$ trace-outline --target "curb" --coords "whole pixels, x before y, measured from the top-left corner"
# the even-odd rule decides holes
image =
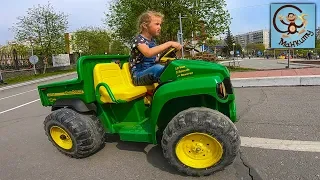
[[[75,72],[71,72],[73,73],[68,73],[60,75],[53,76],[39,79],[25,82],[23,83],[16,84],[8,86],[7,86],[0,88],[0,92],[1,91],[14,88],[23,86],[37,83],[46,81],[59,78],[71,75],[78,74]]]
[[[320,75],[312,75],[308,76],[292,76],[270,77],[266,77],[244,78],[232,78],[231,80],[233,87],[237,88],[246,87],[262,87],[283,86],[320,86]],[[23,86],[33,84],[50,80],[68,76],[71,75],[78,74],[75,72],[71,72],[73,73],[68,73],[49,77],[26,82],[12,85],[11,86],[7,86],[0,88],[0,92],[1,91],[14,88]]]
[[[320,85],[320,75],[311,75],[309,76],[292,76],[272,77],[267,77],[247,78],[232,78],[231,80],[233,87],[262,87],[283,86],[316,86]]]
[[[301,66],[309,67],[314,68],[319,68],[320,66],[319,64],[310,64],[296,63],[290,62],[290,65]],[[279,62],[278,60],[277,64],[287,64],[287,62]]]

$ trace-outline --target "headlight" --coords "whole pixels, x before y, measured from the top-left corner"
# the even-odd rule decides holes
[[[217,85],[217,92],[220,98],[224,99],[227,95],[225,86],[223,82],[219,83]]]

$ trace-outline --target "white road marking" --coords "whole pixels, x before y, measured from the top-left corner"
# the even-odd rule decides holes
[[[34,90],[27,91],[13,95],[2,98],[0,98],[0,100],[2,100],[6,99],[20,95],[30,92],[37,90],[38,89],[32,89]]]
[[[241,146],[246,147],[250,147],[267,149],[284,150],[296,151],[313,152],[320,152],[320,142],[314,141],[297,141],[291,140],[271,139],[264,138],[248,137],[241,137]]]
[[[23,104],[13,108],[0,112],[0,114],[1,114],[14,110],[19,108],[30,104],[40,100],[41,99],[36,99],[36,100]]]
[[[312,152],[320,152],[320,142],[314,141],[297,141],[291,140],[271,139],[266,138],[248,137],[241,137],[241,146],[245,147],[260,148],[264,149],[285,150],[295,151]],[[38,101],[41,99],[37,99],[32,101],[18,106],[1,112],[0,113],[1,114],[11,111],[30,104]]]

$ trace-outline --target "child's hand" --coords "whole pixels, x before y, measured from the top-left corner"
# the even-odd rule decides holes
[[[175,49],[179,50],[183,47],[182,46],[181,44],[177,42],[171,41],[171,47],[175,48]]]

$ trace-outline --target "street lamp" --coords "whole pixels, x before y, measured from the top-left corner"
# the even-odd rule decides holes
[[[34,50],[33,43],[36,39],[36,37],[29,36],[27,39],[29,40],[31,47],[31,57],[29,59],[30,63],[34,64],[33,65],[34,72],[35,76],[37,74],[35,65],[38,61],[38,57],[36,56],[34,56]]]
[[[245,49],[243,48],[242,47],[242,52],[241,56],[244,58],[245,53]]]
[[[33,52],[34,54],[33,49],[33,42],[37,39],[34,37],[30,36],[29,38],[28,36],[29,43],[30,41],[31,49],[31,55],[33,56],[34,55]]]
[[[235,43],[233,43],[233,54],[234,58],[233,56],[234,63],[234,67],[235,65]]]
[[[182,18],[188,18],[186,16],[182,16],[180,12],[179,15],[179,23],[180,29],[178,33],[179,36],[177,37],[181,38],[177,40],[180,40],[180,43],[182,46],[181,50],[182,54],[181,53],[182,56],[182,60],[184,57],[184,51],[183,44],[184,46],[183,42],[184,44],[183,40],[183,36],[182,25]]]
[[[235,43],[231,44],[233,45],[233,54],[235,58]]]

